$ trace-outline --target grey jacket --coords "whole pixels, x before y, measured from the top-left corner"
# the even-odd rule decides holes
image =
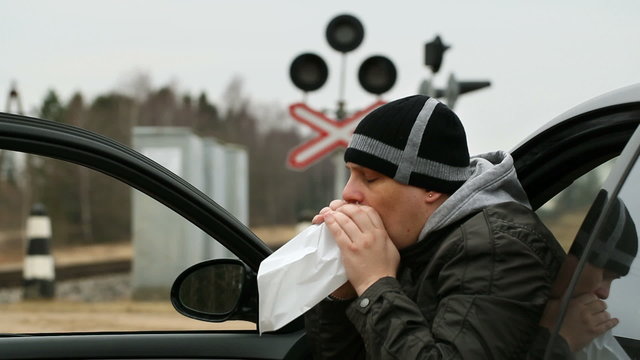
[[[306,314],[307,331],[316,358],[335,359],[369,358],[374,359],[517,359],[524,358],[538,329],[537,324],[547,298],[550,285],[561,263],[564,253],[552,235],[529,208],[526,196],[517,179],[510,155],[499,152],[472,159],[475,174],[429,218],[417,243],[400,251],[401,261],[396,278],[384,278],[377,281],[358,298],[352,301],[323,301]]]

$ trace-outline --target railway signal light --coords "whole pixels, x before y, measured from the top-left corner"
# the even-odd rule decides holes
[[[290,67],[290,77],[294,85],[305,92],[313,91],[318,89],[324,85],[328,77],[328,68],[324,60],[318,55],[311,53],[305,53],[296,57],[293,61]]]
[[[452,73],[448,80],[448,84],[445,92],[445,96],[447,104],[450,108],[453,108],[456,102],[459,95],[490,86],[491,83],[488,81],[458,81]]]
[[[342,53],[342,68],[340,72],[338,109],[336,111],[338,119],[343,119],[346,115],[344,98],[346,53],[356,49],[362,42],[364,38],[364,28],[362,24],[356,17],[346,14],[342,14],[331,19],[326,28],[326,39],[332,48]],[[306,93],[321,88],[325,83],[328,77],[328,68],[326,62],[318,55],[311,53],[303,53],[295,58],[291,64],[289,71],[290,77],[294,85]],[[361,86],[367,91],[376,95],[380,95],[391,89],[396,82],[397,71],[392,61],[384,56],[377,55],[370,57],[363,62],[359,68],[358,77]]]
[[[343,14],[345,15],[340,15],[331,20],[326,29],[326,38],[331,47],[336,50],[343,53],[349,52],[357,48],[362,43],[364,36],[364,28],[361,22],[355,17],[351,15]]]
[[[442,63],[444,52],[451,47],[444,44],[441,39],[439,35],[437,35],[434,40],[425,44],[425,65],[431,68],[431,69],[434,74],[438,72]]]
[[[490,81],[458,81],[452,73],[449,78],[445,89],[435,89],[432,79],[424,79],[419,88],[419,93],[428,96],[438,98],[445,98],[446,103],[450,108],[454,107],[459,95],[490,86]],[[433,75],[438,72],[442,64],[444,52],[451,47],[443,43],[438,34],[433,40],[425,44],[425,65],[431,68]]]
[[[391,60],[383,56],[378,55],[370,57],[363,62],[359,68],[358,77],[361,86],[367,91],[374,94],[379,95],[386,92],[392,88],[396,81],[397,73],[395,66]]]

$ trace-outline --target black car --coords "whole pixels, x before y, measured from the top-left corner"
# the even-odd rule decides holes
[[[310,357],[303,321],[299,318],[281,330],[260,335],[255,325],[258,317],[256,275],[260,262],[273,251],[231,214],[189,183],[143,155],[123,145],[85,130],[45,120],[0,113],[0,145],[2,149],[33,154],[78,164],[108,175],[148,195],[193,224],[232,252],[238,258],[210,260],[197,264],[178,276],[171,293],[171,300],[176,309],[187,317],[213,322],[244,321],[250,325],[248,330],[199,330],[42,333],[38,330],[0,334],[0,358],[15,359],[62,359],[101,358],[105,359],[168,358],[226,359],[231,358],[264,359],[305,359]],[[579,105],[553,120],[524,141],[512,151],[518,175],[533,207],[554,233],[565,249],[569,248],[589,207],[571,210],[562,202],[573,197],[589,204],[595,199],[610,172],[612,176],[605,187],[623,199],[635,223],[640,223],[639,181],[640,170],[635,166],[640,148],[640,133],[636,131],[640,120],[640,84],[609,93]],[[632,358],[639,358],[640,314],[635,303],[640,299],[640,265],[635,261],[628,275],[616,281],[611,291],[609,310],[622,321],[613,333]],[[213,308],[193,296],[192,286],[204,283],[213,284],[210,292],[220,294],[225,299]],[[598,183],[590,187],[578,186],[586,177]],[[572,223],[562,222],[567,218],[574,219]],[[0,327],[4,315],[0,311]]]

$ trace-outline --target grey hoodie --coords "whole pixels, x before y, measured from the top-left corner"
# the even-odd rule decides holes
[[[470,166],[473,170],[469,179],[436,210],[429,218],[420,233],[419,240],[424,239],[429,233],[442,228],[484,208],[493,205],[506,202],[516,202],[530,209],[530,205],[527,196],[518,180],[511,155],[504,151],[496,151],[471,157]]]

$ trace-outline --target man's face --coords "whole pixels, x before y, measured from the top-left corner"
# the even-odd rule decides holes
[[[597,267],[587,262],[579,278],[574,291],[574,296],[580,295],[586,293],[593,293],[601,299],[607,299],[608,297],[612,281],[621,277],[612,271]],[[579,259],[570,253],[566,258],[559,272],[552,289],[551,298],[559,298],[568,286],[572,275],[577,266]]]
[[[391,239],[398,249],[404,248],[416,242],[419,234],[428,218],[437,207],[431,202],[426,201],[430,191],[413,186],[401,184],[382,174],[354,163],[346,163],[350,171],[350,178],[343,191],[343,199],[350,203],[357,203],[369,206],[378,212]],[[432,193],[442,196],[442,194]]]

